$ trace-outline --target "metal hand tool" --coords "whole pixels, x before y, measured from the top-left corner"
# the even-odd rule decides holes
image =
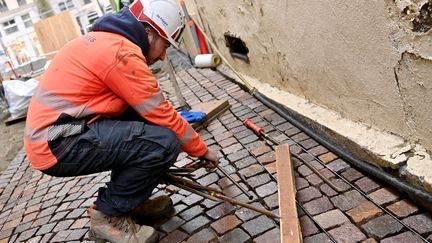
[[[245,189],[233,178],[220,166],[219,167],[218,163],[214,163],[216,168],[220,171],[236,186],[251,200],[254,197],[246,191],[248,190]],[[201,167],[204,163],[204,161],[202,160],[198,160],[185,165],[184,168],[196,168]]]
[[[166,182],[173,185],[201,196],[208,199],[215,201],[221,201],[219,200],[225,201],[233,205],[237,205],[263,214],[273,218],[280,218],[279,216],[265,209],[254,207],[249,204],[238,201],[232,198],[228,197],[224,195],[218,190],[214,188],[208,187],[189,180],[174,176],[169,173],[166,173],[164,178]]]

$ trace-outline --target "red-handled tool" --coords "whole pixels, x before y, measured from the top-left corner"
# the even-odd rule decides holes
[[[273,144],[278,145],[281,143],[277,141],[271,137],[266,133],[265,134],[264,128],[261,127],[255,124],[252,120],[248,119],[247,118],[244,122],[244,123],[246,126],[247,127],[253,131],[256,135],[265,137],[266,139],[271,141]]]

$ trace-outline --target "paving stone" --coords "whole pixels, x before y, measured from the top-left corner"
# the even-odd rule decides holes
[[[265,145],[263,146],[261,146],[256,148],[251,151],[252,154],[257,157],[261,155],[265,154],[272,151],[272,150],[269,146]]]
[[[249,155],[249,152],[247,150],[243,149],[243,150],[238,151],[235,153],[231,154],[227,156],[227,159],[232,162],[235,162]]]
[[[268,172],[272,174],[275,174],[277,171],[277,167],[276,162],[274,162],[272,163],[266,164],[265,167]]]
[[[317,186],[323,183],[323,180],[316,174],[312,174],[308,176],[307,175],[306,179],[311,185],[316,186]]]
[[[297,172],[298,170],[298,173],[304,177],[308,176],[309,175],[313,174],[313,171],[309,169],[306,165],[302,165],[298,168]]]
[[[233,133],[230,131],[226,131],[228,132],[225,132],[221,134],[219,134],[215,136],[214,137],[215,140],[220,143],[221,142],[232,137],[233,137]]]
[[[332,178],[329,180],[333,183],[332,184],[339,188],[340,191],[343,192],[347,191],[353,188],[343,180],[339,178]]]
[[[215,232],[210,228],[204,228],[204,229],[196,233],[187,239],[186,243],[201,243],[216,242],[217,236],[216,232]]]
[[[334,208],[332,204],[328,198],[326,197],[320,197],[322,198],[315,199],[309,202],[304,204],[303,207],[312,215],[320,214],[324,212],[326,212]]]
[[[403,218],[410,215],[415,213],[419,210],[417,206],[412,203],[411,201],[405,199],[400,201],[399,201],[387,206],[388,211],[389,210],[398,217],[401,218]]]
[[[341,159],[336,159],[328,164],[328,167],[334,171],[338,173],[343,171],[351,167],[350,166],[350,165]]]
[[[354,190],[350,191],[346,192],[341,195],[336,196],[330,199],[332,200],[333,205],[343,211],[345,211],[349,210],[358,206],[363,202],[368,200],[364,197],[358,192]]]
[[[200,206],[201,205],[197,205],[195,206],[190,208],[186,210],[179,214],[180,217],[187,221],[191,220],[191,219],[200,214],[204,211],[203,210]]]
[[[408,231],[401,234],[383,239],[379,242],[384,243],[400,243],[398,242],[420,243],[424,242],[421,238],[413,233]]]
[[[256,187],[256,192],[259,197],[263,197],[262,198],[272,194],[278,191],[278,187],[276,183],[273,181],[270,182],[264,185],[257,188]]]
[[[229,215],[219,219],[210,225],[218,234],[222,234],[235,228],[243,222],[234,215]]]
[[[220,242],[229,243],[240,243],[247,242],[250,240],[250,236],[244,231],[240,228],[237,228],[232,231],[231,231],[224,235],[220,238]]]
[[[410,216],[402,220],[403,222],[409,226],[414,229],[419,233],[421,234],[432,233],[432,219],[430,215],[426,214],[418,214],[420,215],[416,215]]]
[[[19,234],[19,237],[17,238],[17,242],[23,242],[29,239],[34,236],[35,232],[39,229],[37,228],[32,228],[34,229],[30,229]]]
[[[20,233],[29,229],[31,226],[33,222],[29,222],[25,223],[20,223],[20,225],[19,225],[15,228],[14,233]]]
[[[309,183],[305,179],[300,177],[296,177],[295,180],[295,185],[297,190],[300,190],[304,188],[309,186]]]
[[[389,215],[384,215],[377,218],[371,220],[365,224],[364,223],[361,227],[365,233],[366,232],[368,236],[381,239],[389,235],[392,235],[398,232],[403,229],[403,226]]]
[[[221,141],[219,141],[219,145],[223,148],[225,148],[233,144],[238,143],[238,140],[233,137],[230,137]]]
[[[68,242],[76,240],[80,240],[88,231],[88,229],[76,229],[71,232],[70,233],[66,238],[65,241]]]
[[[21,222],[21,224],[24,223],[34,220],[38,214],[38,212],[33,212],[35,213],[31,213],[24,216]]]
[[[329,152],[319,156],[318,158],[323,162],[327,164],[328,163],[338,158],[338,156],[331,152]]]
[[[242,224],[242,228],[246,230],[251,236],[255,236],[260,234],[274,227],[274,224],[272,220],[266,216],[264,215],[262,215],[257,218],[251,220]]]
[[[48,223],[51,217],[52,216],[47,216],[45,217],[36,219],[38,220],[33,221],[32,227],[37,227]]]
[[[303,151],[301,147],[296,145],[290,145],[290,153],[293,155],[299,155]],[[292,160],[294,160],[294,157],[292,157]]]
[[[330,243],[334,242],[330,240],[326,234],[322,233],[318,234],[304,238],[303,241],[305,243]]]
[[[204,198],[196,194],[190,194],[190,195],[186,197],[181,201],[184,203],[190,206],[202,201],[203,199]]]
[[[247,221],[257,216],[258,215],[260,215],[261,214],[257,212],[246,208],[240,207],[242,208],[238,208],[235,212],[235,215],[243,221]],[[262,208],[262,205],[259,203],[255,202],[250,204],[255,207]]]
[[[272,210],[279,207],[278,194],[276,193],[274,194],[269,196],[265,198],[264,197],[264,201],[268,208],[270,208]]]
[[[173,216],[173,217],[168,220],[168,221],[161,225],[160,229],[167,233],[170,233],[177,229],[186,222],[186,221],[177,216]]]
[[[44,235],[50,233],[54,227],[57,223],[49,223],[51,224],[46,224],[42,225],[36,233],[36,235]]]
[[[57,206],[53,206],[46,208],[41,211],[38,216],[39,218],[49,215],[53,214],[56,211],[57,207]]]
[[[311,235],[319,233],[320,231],[316,226],[314,222],[307,216],[303,216],[299,219],[301,231],[303,238]]]
[[[376,204],[382,205],[396,201],[399,197],[398,193],[395,190],[387,188],[382,188],[368,195]]]
[[[356,180],[364,176],[361,172],[354,168],[351,167],[346,170],[346,171],[341,174],[344,178],[351,182]]]
[[[241,159],[236,162],[235,161],[235,165],[239,170],[247,167],[253,164],[256,164],[257,162],[257,161],[254,157],[250,156],[248,156],[246,157]]]
[[[37,237],[33,237],[26,241],[26,243],[40,243],[42,238],[41,236],[35,236]]]
[[[247,181],[248,185],[249,185],[253,188],[255,188],[264,184],[270,181],[271,179],[268,173],[264,173],[248,178]]]
[[[370,201],[366,201],[362,203],[357,207],[352,209],[346,212],[349,217],[356,223],[362,223],[383,213],[381,209],[380,209],[371,202]]]
[[[63,220],[65,221],[60,221],[55,227],[53,230],[53,232],[55,232],[62,231],[67,229],[73,224],[74,220]]]
[[[188,234],[191,234],[199,230],[203,227],[208,223],[211,221],[207,218],[203,216],[199,216],[193,220],[186,223],[181,226],[181,228],[185,230]]]
[[[294,127],[289,129],[285,131],[284,131],[286,135],[291,136],[292,136],[301,132],[301,130],[296,127]]]
[[[280,230],[277,228],[275,228],[271,230],[258,237],[253,240],[256,243],[275,243],[280,242]]]
[[[78,229],[83,228],[87,226],[89,224],[90,220],[89,218],[80,218],[76,220],[75,221],[71,226],[70,229]]]
[[[297,192],[297,200],[300,202],[307,202],[313,199],[321,197],[322,195],[319,190],[318,190],[314,187],[308,187],[306,188],[301,190]]]
[[[380,186],[378,183],[370,178],[366,177],[364,177],[353,183],[360,189],[360,190],[366,193],[369,193],[379,188]]]
[[[174,231],[169,234],[159,242],[164,243],[176,243],[181,242],[187,238],[188,236],[187,234],[182,232],[178,230]]]
[[[274,151],[271,151],[262,155],[257,158],[259,162],[261,162],[263,164],[271,163],[275,161],[276,161],[276,155]]]
[[[263,172],[264,170],[262,166],[257,164],[253,164],[255,165],[252,165],[239,171],[240,174],[247,178],[248,178]]]
[[[348,223],[336,228],[329,231],[329,232],[332,236],[337,242],[351,243],[355,243],[366,239],[366,237],[357,227],[350,223]]]
[[[335,210],[329,211],[319,215],[313,217],[324,229],[328,229],[337,226],[344,224],[344,223],[349,221],[349,220],[340,210],[336,209]]]
[[[205,213],[214,220],[222,217],[228,214],[229,214],[233,213],[236,209],[233,205],[227,202],[224,202],[222,203],[210,210]]]
[[[300,142],[310,138],[310,137],[305,134],[305,133],[302,132],[298,134],[291,137],[291,139],[295,141],[296,142]],[[289,134],[288,136],[290,136]]]
[[[11,236],[14,229],[12,228],[8,228],[10,229],[2,229],[0,232],[0,240],[7,239]]]
[[[317,156],[322,155],[328,152],[328,150],[324,147],[320,145],[319,146],[313,147],[314,148],[308,150],[312,155]],[[306,141],[308,141],[307,139]],[[305,142],[304,140],[303,142]],[[318,143],[317,144],[318,146]]]
[[[331,197],[337,195],[338,193],[334,190],[327,184],[322,184],[320,187],[321,192],[325,195],[329,197]]]
[[[222,151],[225,155],[229,155],[239,151],[242,149],[243,149],[243,145],[241,143],[238,143],[234,144],[226,148],[222,149]]]

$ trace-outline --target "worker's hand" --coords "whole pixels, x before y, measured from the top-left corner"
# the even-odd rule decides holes
[[[214,170],[219,162],[219,157],[216,151],[212,149],[209,148],[205,154],[201,157],[200,157],[203,161],[203,167],[209,170]]]

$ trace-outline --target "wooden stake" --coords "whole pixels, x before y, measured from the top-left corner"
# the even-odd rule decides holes
[[[291,155],[289,149],[289,145],[283,144],[276,147],[276,159],[277,173],[278,185],[279,207],[280,214],[281,218],[280,223],[280,229],[281,243],[302,243],[302,237],[299,224],[296,203],[296,191],[294,181],[293,166],[291,160]]]

